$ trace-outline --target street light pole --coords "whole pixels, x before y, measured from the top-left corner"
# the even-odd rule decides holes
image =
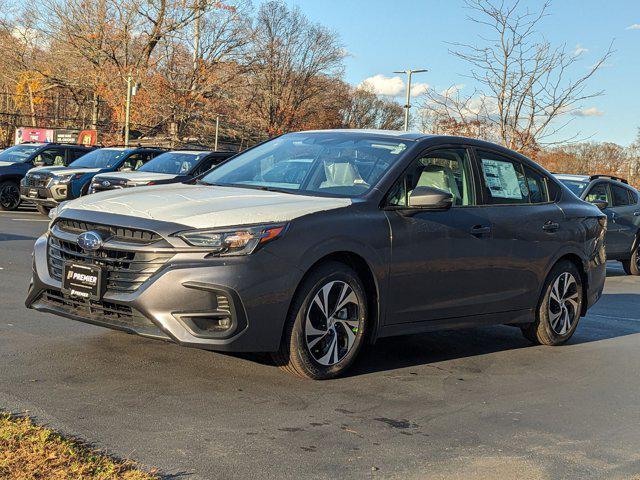
[[[405,109],[404,127],[404,131],[408,131],[409,127],[409,109],[411,108],[410,99],[411,90],[412,74],[417,73],[427,72],[427,69],[416,69],[414,70],[409,69],[401,71],[394,71],[393,73],[399,74],[403,73],[407,74],[406,100]]]
[[[130,111],[132,83],[132,77],[130,72],[127,77],[127,90],[126,95],[125,116],[125,120],[124,143],[125,147],[129,147],[130,125],[129,127],[130,119]]]

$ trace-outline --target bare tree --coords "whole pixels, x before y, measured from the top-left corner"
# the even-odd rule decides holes
[[[364,128],[387,129],[393,130],[402,128],[404,119],[404,114],[402,106],[395,101],[380,97],[371,91],[361,87],[352,90],[350,101],[343,113],[344,122],[344,126],[348,128]]]
[[[575,140],[577,136],[560,139],[559,134],[570,121],[567,117],[582,107],[584,101],[599,96],[604,92],[587,90],[587,83],[612,55],[611,46],[589,69],[575,77],[574,65],[581,55],[567,50],[565,45],[554,47],[536,31],[547,14],[549,6],[547,1],[537,12],[522,9],[519,0],[508,2],[501,0],[465,0],[470,12],[469,20],[489,31],[480,38],[478,44],[454,43],[452,53],[471,65],[470,76],[478,84],[478,90],[469,96],[438,93],[430,89],[422,108],[433,117],[462,123],[470,121],[493,126],[487,132],[496,136],[504,145],[516,150],[528,152],[538,150],[540,146]]]
[[[285,132],[306,121],[300,114],[310,112],[305,106],[321,95],[324,82],[318,82],[313,80],[322,76],[339,80],[339,76],[342,72],[344,52],[337,40],[336,35],[324,27],[310,22],[297,7],[289,8],[283,1],[270,1],[263,4],[258,11],[254,36],[253,55],[251,59],[250,92],[248,108],[264,122],[263,129],[270,134]]]

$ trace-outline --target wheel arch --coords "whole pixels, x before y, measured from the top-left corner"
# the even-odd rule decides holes
[[[575,265],[580,275],[581,279],[583,295],[583,300],[581,308],[581,316],[586,315],[588,301],[587,301],[589,289],[589,280],[584,260],[577,254],[573,252],[567,252],[558,257],[551,265],[546,274],[545,281],[553,268],[559,263],[563,261],[569,261]]]
[[[365,341],[371,344],[375,342],[380,325],[381,314],[380,299],[380,290],[378,282],[371,266],[364,257],[359,254],[349,250],[341,250],[325,254],[314,262],[307,268],[297,284],[294,294],[291,299],[288,310],[288,316],[290,315],[296,295],[306,279],[314,269],[327,262],[338,262],[346,265],[354,270],[362,282],[367,296],[367,307],[370,318]]]

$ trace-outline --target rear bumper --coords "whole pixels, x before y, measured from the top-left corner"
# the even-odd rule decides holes
[[[50,276],[47,264],[47,235],[37,239],[34,251],[33,279],[25,304],[29,308],[62,316],[67,318],[153,338],[169,341],[185,346],[222,351],[274,351],[278,349],[291,298],[301,274],[295,267],[283,268],[283,260],[264,251],[257,252],[249,262],[247,258],[201,260],[175,257],[132,293],[116,293],[108,291],[100,302],[75,299],[62,293],[61,282]],[[212,331],[205,327],[223,317],[228,318],[229,327],[223,331]]]

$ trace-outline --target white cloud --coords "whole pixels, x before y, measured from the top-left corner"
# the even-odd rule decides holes
[[[396,96],[403,92],[405,88],[405,84],[401,77],[397,76],[393,77],[387,77],[381,74],[377,74],[364,80],[357,88],[365,88],[379,95]]]
[[[574,56],[578,56],[589,52],[589,49],[585,48],[579,43],[578,43],[575,48],[573,54]]]
[[[572,115],[579,117],[586,117],[603,116],[604,112],[599,110],[595,107],[590,107],[572,112]]]
[[[627,27],[626,30],[640,30],[640,25],[638,22]]]
[[[454,95],[464,88],[465,84],[455,84],[441,92],[441,95],[445,97],[450,97]]]
[[[411,92],[411,96],[413,97],[417,97],[425,93],[429,90],[430,86],[428,83],[414,83],[412,82]]]

